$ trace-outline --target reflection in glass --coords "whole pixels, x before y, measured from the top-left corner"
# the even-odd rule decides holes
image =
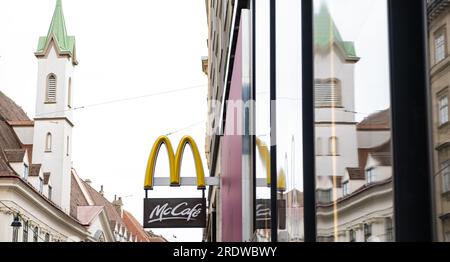
[[[255,140],[256,147],[254,153],[256,183],[255,194],[256,198],[255,207],[255,234],[253,240],[259,242],[264,242],[271,241],[271,221],[270,160],[270,63],[270,0],[258,0],[255,4],[255,55],[257,61],[254,72],[256,81],[255,88]]]
[[[316,196],[317,240],[327,242],[341,241],[350,242],[366,242],[393,241],[393,212],[391,142],[390,124],[387,16],[387,1],[371,0],[347,0],[321,1],[315,0],[314,5],[315,120],[316,162]]]
[[[448,103],[449,98],[450,68],[448,53],[449,47],[449,29],[450,7],[447,1],[439,0],[427,0],[428,14],[428,31],[429,45],[430,82],[430,91],[432,119],[433,159],[434,173],[433,178],[434,196],[434,219],[436,240],[441,241],[450,242],[450,142],[449,108]]]
[[[303,219],[303,181],[302,150],[302,105],[301,100],[302,88],[301,63],[302,59],[301,52],[302,48],[301,41],[301,1],[295,0],[276,1],[276,63],[277,67],[276,80],[276,116],[277,176],[278,242],[296,242],[304,240]],[[336,84],[332,81],[323,83],[324,86]]]

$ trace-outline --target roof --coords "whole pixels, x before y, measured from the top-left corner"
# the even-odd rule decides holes
[[[364,173],[361,168],[347,168],[347,171],[349,175],[350,180],[365,180],[365,177]]]
[[[17,121],[7,121],[8,124],[12,126],[19,127],[17,126],[26,127],[30,127],[34,126],[34,121],[28,120],[19,120]]]
[[[105,211],[109,221],[112,221],[117,223],[120,225],[124,225],[123,221],[120,215],[117,211],[113,204],[109,201],[106,198],[84,181],[81,180],[83,184],[83,185],[87,190],[89,195],[92,199],[94,203],[94,205],[99,206],[104,206]]]
[[[7,121],[31,121],[22,108],[16,104],[13,100],[8,97],[2,92],[0,90],[0,120]]]
[[[75,57],[75,36],[68,36],[65,23],[65,20],[62,8],[61,0],[57,0],[56,5],[50,26],[48,31],[47,36],[43,36],[39,38],[38,46],[37,50],[36,55],[43,55],[48,47],[52,40],[54,40],[56,45],[61,53],[73,56],[74,64],[77,64]]]
[[[89,225],[96,216],[103,210],[103,206],[78,206],[77,209],[77,219],[84,225]]]
[[[137,237],[137,241],[142,242],[167,242],[165,239],[159,236],[153,235],[148,234],[143,228],[142,226],[133,215],[129,212],[125,210],[124,209],[123,216],[123,220],[125,224],[131,234]]]
[[[326,48],[331,46],[335,44],[343,50],[346,60],[353,60],[358,61],[359,59],[356,54],[354,43],[350,41],[343,41],[339,31],[336,26],[333,20],[326,4],[323,4],[321,7],[319,12],[314,15],[314,41],[315,45],[322,48]]]
[[[82,190],[76,180],[73,173],[72,172],[71,180],[71,184],[70,205],[70,215],[73,217],[77,217],[78,207],[79,206],[85,206],[89,205],[89,204],[82,191]]]
[[[388,109],[384,109],[386,110],[379,111],[370,115],[363,120],[359,123],[357,125],[357,129],[360,131],[381,130],[390,130],[390,110]]]
[[[389,140],[384,143],[378,146],[371,148],[359,148],[358,153],[359,167],[352,167],[346,168],[349,174],[350,180],[365,180],[365,169],[367,162],[369,156],[370,156],[380,163],[379,166],[391,166],[392,164],[391,144],[391,140]]]
[[[41,170],[41,164],[32,164],[29,169],[29,176],[39,176],[40,168]]]
[[[10,175],[16,173],[11,169],[7,163],[9,159],[17,161],[19,157],[22,161],[23,159],[21,151],[26,152],[22,148],[21,142],[20,142],[13,129],[7,122],[10,121],[31,121],[21,107],[16,104],[13,100],[8,97],[2,92],[0,90],[0,158],[0,172],[4,175]],[[12,150],[22,150],[19,152],[11,152]],[[10,153],[6,154],[4,152],[5,150],[10,151]]]
[[[25,149],[5,149],[4,152],[6,162],[17,163],[23,162],[26,151]]]

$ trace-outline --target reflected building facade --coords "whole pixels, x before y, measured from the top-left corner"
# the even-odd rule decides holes
[[[450,68],[450,62],[449,51],[450,46],[448,41],[450,33],[450,1],[444,0],[427,0],[428,12],[428,37],[430,73],[430,89],[432,120],[433,153],[434,167],[432,178],[432,183],[434,187],[434,208],[435,210],[434,221],[436,229],[436,237],[438,241],[445,241],[450,242],[450,137],[449,112],[448,100],[449,102]]]

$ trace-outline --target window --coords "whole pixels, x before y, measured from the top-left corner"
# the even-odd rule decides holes
[[[38,229],[37,225],[34,229],[33,234],[33,242],[38,242],[39,227]]]
[[[339,155],[338,154],[338,138],[336,137],[330,137],[329,140],[329,154],[333,156]]]
[[[370,224],[364,224],[363,229],[364,227],[364,238],[365,242],[368,242],[369,239],[372,235],[372,225]]]
[[[24,164],[23,177],[24,180],[27,180],[28,178],[29,173],[29,169],[28,165]]]
[[[69,148],[70,145],[70,139],[68,135],[66,139],[67,140],[66,143],[66,156],[70,156],[69,155],[70,146]]]
[[[442,180],[442,193],[446,193],[450,191],[450,160],[447,160],[441,164]]]
[[[55,103],[56,101],[56,92],[57,80],[55,75],[50,73],[47,79],[47,84],[46,97],[45,102],[48,103]]]
[[[436,33],[434,42],[435,46],[435,62],[436,64],[443,60],[446,56],[445,29],[446,28],[442,28]]]
[[[318,189],[317,192],[317,198],[318,202],[323,204],[330,203],[331,201],[331,189],[323,190],[325,189]]]
[[[393,224],[392,218],[386,218],[385,224],[386,232],[386,240],[387,242],[391,242],[394,241]]]
[[[29,228],[28,221],[25,221],[23,227],[23,242],[28,242],[28,230]]]
[[[14,226],[13,229],[12,242],[18,242],[19,231],[19,227]]]
[[[366,170],[366,180],[367,184],[371,184],[371,183],[375,182],[375,177],[374,168],[370,168]]]
[[[356,242],[356,232],[352,229],[350,230],[349,231],[349,242]]]
[[[339,80],[335,79],[326,79],[322,80],[318,79],[315,82],[315,107],[342,107],[342,102],[341,89]]]
[[[52,135],[49,131],[46,136],[45,147],[45,152],[51,152],[52,150]]]
[[[50,235],[51,234],[47,233],[45,235],[45,242],[50,242]]]
[[[316,155],[321,155],[323,154],[322,150],[323,146],[322,141],[322,137],[321,139],[320,137],[316,139]]]
[[[43,191],[43,180],[40,176],[39,178],[39,192],[42,193]]]
[[[342,184],[343,196],[347,196],[349,193],[349,181],[347,181]]]
[[[72,108],[72,83],[71,78],[69,78],[68,87],[68,107],[71,108]]]
[[[52,186],[49,185],[48,188],[48,199],[51,200],[52,198]]]
[[[438,101],[439,113],[439,124],[442,125],[448,122],[449,118],[448,117],[448,97],[446,96],[441,96]]]

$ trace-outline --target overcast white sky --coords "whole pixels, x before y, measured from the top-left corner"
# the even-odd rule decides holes
[[[196,124],[170,137],[175,145],[183,135],[192,135],[196,140],[203,156],[205,127],[206,111],[207,78],[201,70],[201,56],[207,55],[207,26],[205,2],[201,0],[150,1],[146,0],[94,0],[88,1],[62,0],[68,33],[76,36],[77,52],[79,62],[73,78],[75,107],[89,105],[114,100],[145,95],[200,85],[204,86],[186,91],[93,107],[74,112],[73,165],[83,179],[91,179],[96,190],[103,184],[107,196],[111,201],[115,195],[124,197],[125,208],[133,213],[138,220],[142,221],[143,180],[147,158],[154,141],[158,136]],[[37,45],[38,37],[46,35],[54,9],[56,0],[0,0],[0,89],[25,109],[30,118],[34,118],[37,71],[37,60],[34,55]],[[372,0],[335,0],[328,1],[344,40],[356,41],[357,52],[362,58],[356,69],[356,107],[358,112],[369,112],[386,108],[388,104],[386,1]],[[171,240],[196,241],[201,240],[201,229],[185,230],[155,230]],[[195,188],[174,189],[160,188],[150,193],[150,197],[185,196],[201,196]],[[193,160],[190,154],[186,154],[182,169],[182,176],[194,176]],[[168,174],[166,158],[160,157],[155,172],[160,175]]]

